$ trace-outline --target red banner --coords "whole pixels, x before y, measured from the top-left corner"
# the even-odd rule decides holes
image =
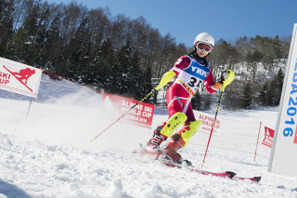
[[[122,121],[123,121],[147,128],[151,128],[152,122],[153,121],[154,105],[142,102],[141,103],[131,110],[123,117]],[[125,113],[133,106],[139,102],[136,100],[123,97],[105,93],[103,93],[102,96],[102,103],[103,101],[105,107],[114,114],[117,114],[121,115]]]
[[[274,135],[274,130],[269,128],[265,126],[264,125],[265,135],[265,136],[262,142],[262,144],[263,144],[269,147],[273,147],[272,146]]]

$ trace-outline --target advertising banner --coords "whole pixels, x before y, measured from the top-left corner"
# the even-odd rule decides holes
[[[0,58],[0,89],[6,90],[12,92],[36,98],[38,93],[39,88],[42,75],[42,70],[33,67],[17,62],[2,58]]]
[[[286,70],[279,109],[278,116],[275,129],[275,135],[271,152],[268,169],[271,172],[289,176],[297,176],[297,159],[296,155],[297,151],[297,131],[296,127],[297,117],[297,24],[294,24],[293,34],[292,35],[290,49]]]
[[[154,105],[142,102],[141,103],[131,110],[128,114],[123,117],[122,121],[130,123],[147,128],[151,128],[152,123],[153,119],[154,109]],[[110,112],[114,115],[121,115],[128,111],[131,107],[138,103],[138,101],[133,99],[123,97],[115,95],[104,93],[103,93],[102,97],[102,101],[104,105],[108,110]]]

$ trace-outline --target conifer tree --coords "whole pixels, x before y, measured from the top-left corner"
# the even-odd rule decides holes
[[[0,2],[0,56],[5,56],[10,54],[8,53],[7,52],[7,47],[8,41],[12,38],[13,34],[13,13],[14,9],[13,2],[14,1],[2,0]]]
[[[142,86],[141,91],[139,97],[134,97],[139,99],[142,98],[153,89],[152,84],[152,80],[151,82],[152,76],[152,74],[151,67],[147,67],[145,71],[141,80],[142,80]]]
[[[131,68],[128,74],[128,87],[131,87],[130,91],[131,96],[138,100],[144,97],[149,91],[146,90],[151,87],[150,79],[148,79],[151,71],[148,67],[147,73],[144,72],[140,70],[139,60],[138,53],[135,52],[132,56],[131,59]],[[146,75],[145,79],[144,76],[144,75]]]
[[[283,81],[284,77],[284,73],[283,73],[281,68],[280,68],[277,74],[272,80],[270,84],[270,87],[272,95],[272,100],[271,104],[272,106],[276,106],[279,105],[280,100],[282,91]]]
[[[252,95],[251,97],[252,89],[250,84],[249,82],[244,85],[243,91],[240,96],[239,101],[240,106],[245,109],[249,109],[252,103]]]
[[[260,93],[259,96],[260,101],[261,105],[268,106],[275,106],[279,105],[280,100],[281,96],[283,83],[284,75],[281,68],[280,68],[277,74],[269,81],[264,84]]]
[[[60,36],[60,17],[58,14],[53,20],[51,24],[50,25],[49,29],[46,34],[44,45],[43,49],[42,50],[41,59],[45,61],[44,64],[45,68],[53,73],[60,74],[59,68],[61,68],[61,63],[63,59],[62,45],[63,41],[61,37]]]
[[[108,92],[113,93],[114,93],[114,86],[113,88],[114,80],[116,80],[116,72],[115,61],[116,61],[115,57],[115,53],[110,38],[107,38],[103,43],[100,49],[98,56],[97,65],[96,64],[97,70],[97,75],[98,81],[103,88],[104,89]]]
[[[23,25],[24,35],[25,33],[25,39],[23,57],[21,57],[27,64],[32,65],[38,61],[39,57],[40,46],[38,45],[37,40],[38,28],[38,23],[39,3],[34,1],[33,0],[33,4],[29,11],[25,17]]]
[[[268,87],[268,82],[266,82],[263,86],[261,92],[260,90],[259,96],[260,104],[264,106],[268,106],[271,102],[270,103],[271,95],[269,92]]]
[[[8,57],[14,60],[21,61],[24,56],[25,48],[26,37],[24,31],[24,30],[21,26],[13,36],[9,43],[8,44],[8,53],[9,53]]]

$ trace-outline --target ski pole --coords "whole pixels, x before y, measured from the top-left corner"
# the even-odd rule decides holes
[[[218,103],[214,119],[212,125],[211,131],[209,137],[206,149],[203,160],[201,168],[203,168],[204,164],[205,164],[205,160],[208,149],[212,135],[214,128],[214,127],[216,120],[218,114],[219,108],[222,98],[224,92],[222,90],[220,96]]]
[[[220,96],[217,107],[214,119],[212,125],[211,131],[209,137],[206,149],[203,160],[201,168],[203,168],[204,164],[205,164],[205,160],[207,153],[210,142],[214,128],[214,127],[217,117],[220,105],[223,95],[224,92],[227,85],[229,85],[234,79],[235,75],[232,70],[228,70],[225,72],[229,73],[228,77],[227,78],[224,82],[222,87]]]
[[[162,77],[160,82],[158,86],[153,89],[153,90],[137,103],[131,107],[124,113],[109,125],[97,135],[89,142],[93,142],[96,139],[102,134],[106,131],[117,122],[122,118],[134,108],[149,97],[151,95],[157,91],[162,87],[166,85],[175,75],[176,74],[172,71],[167,71]]]
[[[145,96],[144,98],[134,105],[128,109],[128,110],[115,120],[101,132],[93,138],[90,142],[94,141],[96,139],[107,130],[117,122],[128,113],[139,104],[145,100],[152,94],[157,90],[155,89],[153,89],[150,93]]]

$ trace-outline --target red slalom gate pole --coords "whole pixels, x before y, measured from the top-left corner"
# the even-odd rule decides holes
[[[257,141],[255,152],[254,157],[254,162],[256,159],[257,150],[259,139],[261,128],[262,122],[261,120],[260,124],[258,136]]]

